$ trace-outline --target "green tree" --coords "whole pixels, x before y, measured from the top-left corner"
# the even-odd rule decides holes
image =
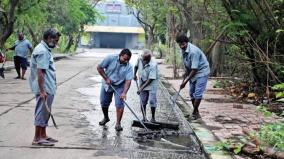
[[[135,9],[131,11],[131,12],[137,19],[143,28],[145,32],[145,36],[146,46],[147,48],[151,48],[152,44],[157,43],[159,35],[160,36],[161,36],[165,35],[166,31],[166,22],[167,6],[164,0],[154,0],[156,1],[150,0],[125,0],[126,4],[131,7]]]
[[[34,45],[36,45],[41,40],[42,36],[42,32],[47,28],[53,27],[58,29],[63,34],[61,42],[61,51],[65,52],[69,52],[72,46],[76,49],[80,36],[83,31],[83,25],[90,23],[96,23],[97,20],[101,18],[101,17],[92,6],[88,0],[48,0],[44,1],[38,0],[23,0],[19,1],[13,0],[5,0],[0,2],[0,26],[1,30],[0,41],[0,47],[4,47],[3,46],[13,32],[18,31],[23,31],[29,33]]]

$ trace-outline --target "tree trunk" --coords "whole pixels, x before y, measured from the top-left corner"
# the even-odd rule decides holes
[[[224,63],[224,54],[225,50],[224,50],[221,42],[217,42],[212,49],[210,54],[209,55],[208,59],[211,66],[210,65],[210,69],[211,75],[216,77],[217,76],[221,75],[223,69]]]
[[[6,25],[5,23],[4,25],[4,29],[2,33],[0,35],[0,47],[1,49],[4,45],[6,41],[10,36],[13,32],[14,25],[15,21],[15,12],[17,5],[19,1],[20,0],[10,0],[10,9],[9,7],[8,15],[4,14],[3,14],[5,17],[7,21]]]
[[[153,46],[155,36],[154,33],[153,29],[150,28],[148,32],[148,37],[147,41],[146,46],[147,49],[151,49],[152,44]]]
[[[70,51],[71,47],[74,43],[74,39],[72,35],[68,35],[68,42],[66,48],[64,50],[65,53]]]
[[[32,28],[28,25],[27,27],[30,34],[32,38],[33,47],[34,46],[35,46],[39,43],[39,39],[38,41],[37,37],[34,32]]]
[[[168,13],[167,18],[168,30],[169,42],[170,54],[170,58],[172,58],[173,70],[173,77],[176,78],[178,77],[177,68],[176,50],[175,38],[177,33],[176,26],[176,18],[173,12],[172,11]],[[171,3],[172,2],[168,3],[171,4]]]
[[[79,42],[80,42],[81,37],[81,33],[80,31],[76,37],[74,51],[76,51],[77,50]]]

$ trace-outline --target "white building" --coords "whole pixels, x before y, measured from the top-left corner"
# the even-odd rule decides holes
[[[117,1],[111,0],[113,1],[102,1],[98,3],[95,7],[98,11],[104,18],[104,20],[98,24],[94,25],[89,25],[85,26],[85,32],[90,33],[90,46],[98,48],[127,48],[134,49],[141,48],[144,43],[144,30],[140,25],[137,20],[132,14],[126,5],[126,4],[121,1]]]

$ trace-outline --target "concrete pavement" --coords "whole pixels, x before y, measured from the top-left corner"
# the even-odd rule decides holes
[[[97,63],[109,53],[118,53],[117,50],[90,50],[85,53],[73,57],[69,57],[56,62],[57,73],[58,89],[53,106],[52,111],[59,127],[58,131],[52,126],[48,127],[48,134],[53,137],[59,139],[59,143],[55,146],[46,148],[32,146],[31,142],[34,134],[33,117],[35,102],[34,98],[30,91],[27,81],[13,79],[16,73],[13,69],[9,72],[6,72],[6,79],[0,79],[0,129],[0,156],[5,159],[22,158],[52,158],[61,159],[94,158],[178,158],[188,158],[197,159],[205,158],[203,153],[199,152],[200,147],[196,143],[196,138],[190,135],[191,130],[183,123],[184,119],[183,116],[177,116],[175,112],[171,112],[167,95],[163,89],[159,89],[157,120],[162,121],[176,121],[181,122],[182,129],[178,138],[166,138],[169,142],[163,142],[159,140],[152,140],[145,143],[140,143],[134,140],[133,134],[136,130],[130,126],[134,118],[130,111],[126,109],[124,115],[122,124],[125,130],[120,133],[116,133],[114,129],[115,121],[115,108],[113,103],[110,108],[110,116],[111,120],[106,127],[101,127],[97,124],[102,118],[99,102],[100,78],[96,70]],[[129,92],[127,101],[139,115],[141,117],[138,98],[135,94],[136,90],[133,84]],[[184,146],[180,148],[170,143],[179,143]]]

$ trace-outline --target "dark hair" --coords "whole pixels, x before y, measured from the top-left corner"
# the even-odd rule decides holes
[[[129,56],[130,58],[132,54],[130,50],[128,49],[124,49],[120,52],[119,57],[125,55],[125,54]]]
[[[186,35],[182,34],[183,35],[178,35],[176,38],[176,42],[179,43],[183,43],[184,42],[188,43],[189,41],[189,39]]]
[[[58,32],[56,33],[58,37],[62,36],[60,35],[62,34]]]
[[[58,33],[61,34],[54,29],[52,28],[47,30],[46,30],[43,35],[43,39],[46,40],[49,38],[47,37],[56,38],[58,35]]]

